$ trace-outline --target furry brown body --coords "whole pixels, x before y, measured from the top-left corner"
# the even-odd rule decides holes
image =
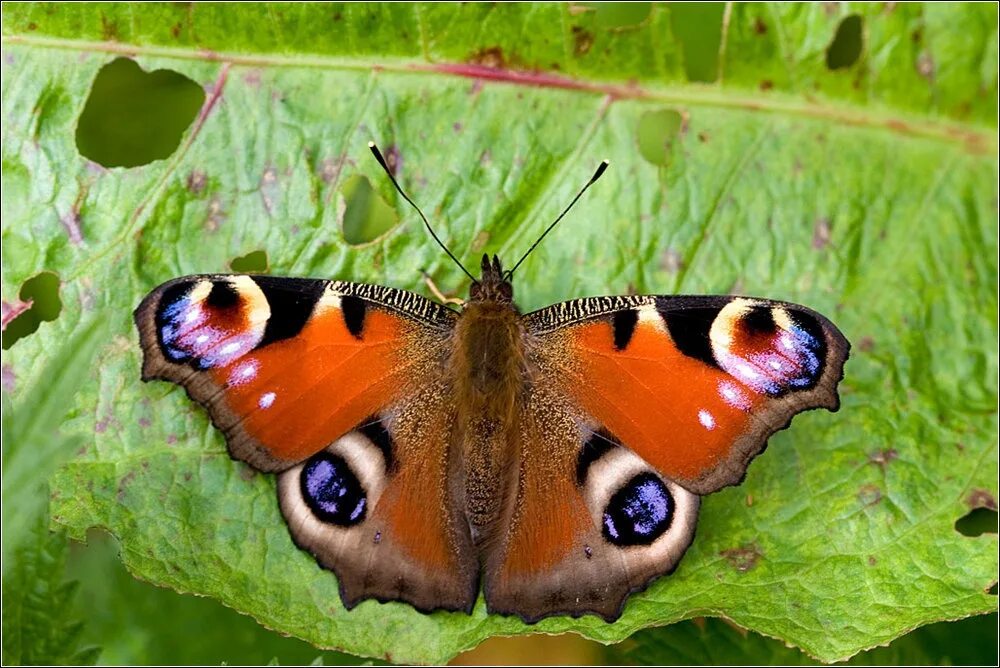
[[[515,489],[519,459],[518,427],[517,420],[522,409],[528,375],[525,339],[521,316],[513,302],[511,284],[504,279],[500,261],[495,256],[492,263],[484,255],[482,279],[473,285],[470,296],[455,329],[453,353],[449,361],[448,375],[454,389],[455,404],[458,409],[455,435],[464,471],[464,489],[474,541],[479,545],[492,538],[496,527],[504,525],[501,519]]]

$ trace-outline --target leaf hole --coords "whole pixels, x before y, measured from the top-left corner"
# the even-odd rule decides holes
[[[581,3],[581,6],[594,10],[594,23],[601,28],[609,30],[619,30],[636,27],[645,22],[651,14],[652,8],[652,2],[592,2],[590,3]]]
[[[195,81],[175,71],[163,69],[145,73],[132,59],[118,58],[101,68],[95,78],[77,125],[76,144],[81,155],[105,167],[135,167],[168,157],[177,149],[183,134],[194,120],[205,99],[204,90]]]
[[[660,166],[665,166],[669,164],[675,141],[679,135],[684,122],[682,114],[672,109],[662,109],[645,112],[640,118],[637,129],[637,141],[640,155],[650,163]]]
[[[973,537],[978,537],[985,533],[998,534],[998,512],[994,509],[980,507],[970,511],[960,518],[955,523],[955,529],[964,536]]]
[[[34,333],[42,322],[50,322],[57,318],[63,306],[59,295],[60,280],[57,274],[46,271],[26,280],[19,291],[20,305],[9,307],[4,303],[4,323],[0,348],[7,350],[19,340]],[[8,308],[13,308],[17,313],[8,321]]]
[[[862,18],[855,13],[844,18],[840,23],[833,39],[826,51],[826,64],[829,70],[834,70],[848,68],[858,61],[862,51],[863,41],[862,29],[863,25]]]
[[[718,75],[718,61],[722,35],[722,23],[725,7],[725,3],[697,2],[686,2],[682,3],[670,3],[669,7],[672,30],[682,48],[685,72],[689,81],[702,82],[714,82]]]
[[[398,223],[399,217],[394,208],[390,205],[376,192],[367,178],[360,175],[354,175],[346,180],[340,190],[345,202],[342,226],[344,237],[348,244],[357,246],[373,242],[390,230]]]
[[[257,250],[233,259],[230,263],[230,267],[234,272],[243,273],[266,273],[269,267],[267,254],[265,250]]]

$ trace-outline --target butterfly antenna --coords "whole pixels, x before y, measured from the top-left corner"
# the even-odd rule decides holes
[[[406,194],[399,185],[388,166],[384,158],[374,142],[369,142],[368,146],[378,162],[400,195],[417,211],[424,223],[433,238],[446,253],[462,270],[474,283],[478,281],[464,266],[439,238],[434,231],[426,217],[420,209]]]
[[[601,177],[610,164],[608,159],[601,162],[594,174],[588,182],[578,193],[569,204],[562,212],[546,229],[527,251],[507,273],[507,279],[508,281],[514,272],[520,265],[545,237],[562,219],[569,211],[586,191],[592,185]]]

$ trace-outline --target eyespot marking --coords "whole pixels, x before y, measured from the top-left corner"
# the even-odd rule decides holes
[[[713,353],[720,367],[753,391],[772,396],[779,396],[791,390],[812,388],[822,375],[822,361],[825,356],[825,340],[822,326],[809,314],[790,310],[780,305],[759,304],[745,300],[735,300],[722,309],[710,332]]]
[[[255,288],[242,282],[247,277],[230,277],[208,278],[179,282],[165,289],[160,297],[154,318],[160,348],[166,358],[176,363],[187,363],[196,369],[202,370],[227,365],[254,349],[259,343],[269,312],[266,303]]]
[[[312,457],[303,468],[300,475],[300,484],[302,497],[316,517],[322,521],[344,527],[353,526],[364,520],[367,508],[367,500],[365,492],[359,480],[342,457],[324,451]]]
[[[665,484],[653,473],[646,471],[633,477],[610,497],[603,515],[603,536],[610,542],[618,546],[650,545],[667,531],[672,521],[675,502]]]

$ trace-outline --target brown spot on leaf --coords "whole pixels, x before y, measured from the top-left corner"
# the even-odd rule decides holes
[[[496,69],[500,69],[506,67],[506,60],[501,46],[493,46],[484,48],[470,55],[466,60],[468,63]]]
[[[101,28],[102,40],[109,41],[117,40],[118,36],[118,24],[110,20],[102,12],[101,17]]]
[[[0,385],[4,391],[13,392],[16,387],[16,375],[11,365],[5,364],[0,369]]]
[[[917,72],[923,77],[929,80],[933,79],[935,71],[935,64],[932,56],[927,52],[923,52],[918,57],[916,63]]]
[[[881,450],[868,456],[868,462],[879,467],[884,471],[890,462],[898,458],[898,451],[892,448]]]
[[[244,481],[248,481],[252,480],[256,477],[257,473],[254,469],[244,463],[239,466],[239,475]]]
[[[186,183],[187,190],[195,195],[199,195],[203,192],[207,182],[207,178],[204,172],[197,170],[193,170],[188,176]]]
[[[767,91],[773,89],[774,85],[773,81],[766,79],[760,82],[759,87],[761,91]]]
[[[259,86],[261,81],[261,70],[256,68],[247,71],[243,76],[244,83],[249,86],[255,88]]]
[[[737,548],[733,548],[721,551],[719,554],[728,560],[731,566],[738,572],[743,573],[750,571],[756,566],[759,560],[764,555],[756,544],[752,543]]]
[[[761,18],[757,17],[754,21],[753,30],[758,35],[762,35],[766,34],[768,29],[766,24]]]
[[[863,352],[869,353],[873,351],[875,346],[875,342],[871,336],[864,336],[858,343],[859,349]]]
[[[749,507],[753,505],[754,499],[752,495],[751,494],[747,494],[745,501],[747,507],[748,506]]]
[[[837,14],[839,10],[840,6],[840,2],[822,2],[821,5],[827,16],[831,17]]]
[[[980,508],[985,508],[994,511],[998,509],[997,502],[994,496],[988,490],[982,489],[973,489],[966,501],[968,506],[973,509]]]
[[[820,217],[815,221],[812,243],[813,248],[817,250],[823,250],[829,245],[831,234],[831,224],[829,219],[825,217]]]
[[[206,218],[205,225],[209,232],[213,232],[217,231],[226,218],[220,198],[217,195],[212,197],[209,203],[208,214]]]
[[[704,131],[700,131],[697,135],[698,140],[702,143],[706,143],[708,142],[710,137],[708,133]]]
[[[61,217],[61,222],[66,230],[71,243],[78,245],[82,243],[81,220],[78,203],[74,205],[68,213]]]
[[[125,488],[132,482],[136,476],[136,471],[133,470],[126,474],[119,482],[117,489],[117,499],[120,503],[124,501]]]
[[[675,274],[682,270],[685,266],[683,259],[679,252],[675,249],[671,247],[668,247],[661,257],[661,268],[671,274]]]
[[[869,566],[875,566],[877,563],[877,559],[873,556],[869,556],[868,558],[868,562]]]
[[[882,498],[881,490],[875,484],[867,484],[860,487],[857,496],[858,500],[866,507],[873,506],[881,502]]]
[[[397,176],[398,172],[401,171],[403,164],[403,158],[396,144],[391,144],[386,151],[384,155],[387,167],[393,176]]]
[[[325,158],[320,164],[318,172],[320,179],[326,184],[336,181],[344,163],[344,156],[336,160],[332,158]]]
[[[584,55],[589,51],[593,44],[594,39],[593,34],[581,27],[574,25],[571,30],[573,35],[574,43],[574,53],[578,56]]]
[[[486,230],[481,230],[472,241],[471,246],[471,250],[476,253],[482,250],[486,246],[490,239],[490,233]]]

